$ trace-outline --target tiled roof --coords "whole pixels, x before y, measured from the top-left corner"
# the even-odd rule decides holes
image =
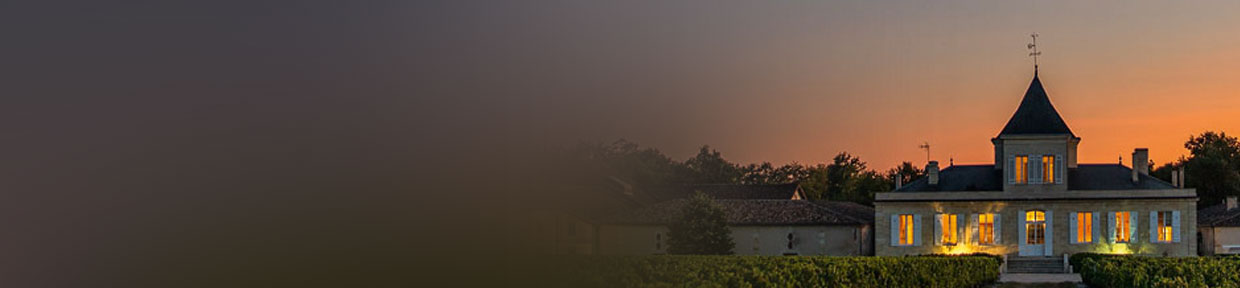
[[[1074,135],[1052,104],[1037,75],[1036,73],[1019,106],[999,135],[1042,134],[1063,134]]]
[[[1076,168],[1068,168],[1068,190],[1131,190],[1176,189],[1172,184],[1148,175],[1142,175],[1137,183],[1131,182],[1131,169],[1120,164],[1081,164]],[[924,177],[903,186],[894,192],[966,191],[1003,191],[1003,170],[994,169],[994,165],[986,165],[960,165],[950,166],[940,171],[939,185],[931,186]]]
[[[857,212],[837,212],[825,206],[802,200],[714,200],[723,208],[728,225],[855,225],[872,223],[873,209],[868,210],[869,217],[858,219],[847,214]],[[616,224],[667,224],[676,219],[690,199],[676,199],[605,218],[601,223]],[[847,209],[863,209],[855,207]]]
[[[695,191],[700,191],[710,196],[715,199],[760,199],[783,200],[791,199],[798,191],[798,183],[789,183],[787,184],[761,185],[715,184],[689,185],[665,189],[664,188],[661,197],[666,200],[685,198],[692,196]]]
[[[852,202],[842,201],[815,201],[813,202],[831,211],[857,220],[864,223],[873,223],[875,210],[871,207]]]
[[[1221,226],[1226,227],[1240,227],[1240,209],[1235,209],[1227,210],[1224,203],[1223,203],[1198,210],[1197,217],[1199,225],[1213,226],[1217,227]]]

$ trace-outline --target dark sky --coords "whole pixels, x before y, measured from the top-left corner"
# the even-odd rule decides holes
[[[505,204],[513,182],[540,165],[528,148],[627,138],[682,159],[708,143],[736,162],[819,163],[840,151],[852,151],[879,168],[922,157],[915,144],[932,141],[941,157],[980,163],[989,157],[988,142],[1015,108],[1032,74],[1024,46],[1031,31],[1043,34],[1043,81],[1067,122],[1083,138],[1082,160],[1107,161],[1135,146],[1148,145],[1155,161],[1169,161],[1189,132],[1240,127],[1233,113],[1240,105],[1237,83],[1240,7],[1234,1],[1181,3],[1133,1],[1056,2],[992,1],[673,2],[659,1],[257,1],[0,1],[0,199],[0,282],[13,287],[49,287],[292,286],[411,279],[402,273],[427,251],[457,252],[434,244],[476,231],[455,231],[484,207]]]

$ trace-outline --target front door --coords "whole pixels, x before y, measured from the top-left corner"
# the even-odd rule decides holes
[[[1019,246],[1019,256],[1041,256],[1045,255],[1046,236],[1046,231],[1050,228],[1046,220],[1045,211],[1039,210],[1027,210],[1024,216],[1023,236]]]

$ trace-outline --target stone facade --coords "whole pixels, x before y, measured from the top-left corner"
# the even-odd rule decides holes
[[[1197,254],[1197,199],[1195,190],[1182,188],[1149,176],[1148,149],[1134,148],[1131,167],[1115,164],[1077,164],[1077,148],[1081,139],[1074,134],[1052,105],[1035,72],[1035,76],[1017,110],[998,136],[991,139],[994,149],[994,164],[948,166],[940,172],[935,160],[927,164],[928,176],[888,193],[877,193],[875,201],[875,252],[880,256],[935,254],[986,253],[1013,256],[1046,257],[1085,252],[1171,256],[1192,256]],[[983,218],[993,224],[981,225]],[[978,240],[992,239],[992,244]],[[939,215],[956,215],[944,219]]]

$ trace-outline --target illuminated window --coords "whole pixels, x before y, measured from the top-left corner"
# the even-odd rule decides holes
[[[1173,236],[1172,212],[1168,211],[1158,211],[1157,214],[1157,241],[1159,242],[1168,243],[1173,241],[1172,234]]]
[[[1115,212],[1115,221],[1116,219],[1115,228],[1115,242],[1120,243],[1128,243],[1131,241],[1130,236],[1131,229],[1130,224],[1130,212],[1125,211],[1123,212]]]
[[[1042,179],[1043,183],[1054,183],[1056,175],[1054,173],[1054,169],[1055,155],[1044,155],[1042,158]]]
[[[994,214],[979,214],[979,236],[978,243],[986,245],[994,244]]]
[[[1092,243],[1092,212],[1076,212],[1076,243]]]
[[[1014,169],[1015,175],[1015,182],[1018,184],[1024,184],[1028,183],[1028,155],[1020,155],[1015,157],[1015,165]]]
[[[899,245],[914,245],[914,224],[913,215],[909,214],[903,214],[899,216]]]
[[[957,214],[940,214],[939,219],[941,227],[941,235],[939,235],[942,245],[956,245],[958,241],[958,233]]]
[[[1030,210],[1026,212],[1026,244],[1036,245],[1044,243],[1045,231],[1045,212],[1040,210]]]

